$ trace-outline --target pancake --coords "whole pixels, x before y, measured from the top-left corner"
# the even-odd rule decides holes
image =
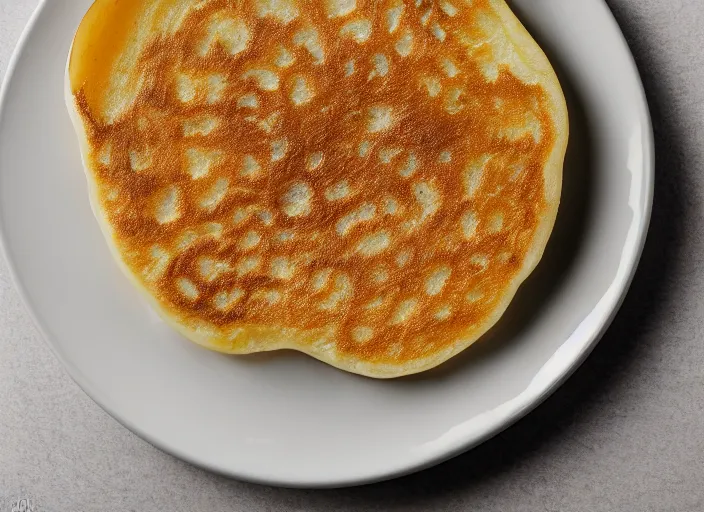
[[[235,354],[293,348],[346,371],[378,378],[396,377],[431,369],[470,346],[498,321],[520,285],[539,262],[556,218],[569,125],[563,93],[549,61],[503,0],[97,0],[86,15],[74,39],[67,71],[67,101],[79,138],[93,209],[117,262],[165,320],[187,338],[209,349]]]

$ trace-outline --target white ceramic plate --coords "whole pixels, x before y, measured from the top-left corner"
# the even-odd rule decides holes
[[[91,212],[78,147],[64,103],[63,82],[66,59],[73,33],[92,0],[46,0],[31,20],[10,67],[3,91],[0,118],[0,220],[5,251],[17,284],[42,333],[75,380],[100,405],[130,429],[162,449],[201,466],[243,479],[292,486],[341,486],[389,478],[435,464],[477,444],[510,425],[549,395],[585,358],[613,318],[634,273],[647,230],[653,186],[653,143],[647,104],[632,57],[606,5],[600,0],[512,0],[513,7],[549,54],[558,71],[568,98],[572,125],[561,210],[546,256],[533,276],[524,285],[504,318],[486,339],[435,371],[394,381],[377,381],[347,374],[293,352],[232,358],[206,351],[174,334],[140,299],[114,263]]]

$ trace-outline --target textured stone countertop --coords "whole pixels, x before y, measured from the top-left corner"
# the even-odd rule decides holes
[[[657,161],[655,202],[651,229],[641,265],[624,306],[602,342],[577,373],[541,407],[507,431],[477,449],[433,469],[398,480],[360,488],[326,491],[284,490],[242,483],[208,473],[160,452],[122,427],[88,398],[71,379],[38,336],[11,283],[4,263],[0,263],[0,512],[11,511],[10,498],[32,497],[36,511],[333,511],[386,510],[479,511],[704,511],[704,221],[704,2],[700,0],[607,0],[625,33],[643,78],[655,126]],[[12,50],[38,0],[0,0],[0,77],[4,76]]]

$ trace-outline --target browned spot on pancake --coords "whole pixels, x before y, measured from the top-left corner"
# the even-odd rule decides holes
[[[286,17],[258,16],[251,2],[213,0],[190,12],[175,36],[150,42],[137,64],[145,80],[134,103],[110,125],[101,121],[90,73],[76,87],[76,98],[89,135],[102,202],[125,262],[163,306],[183,318],[203,320],[224,328],[253,323],[309,330],[335,326],[337,350],[363,360],[400,362],[430,354],[453,342],[492,313],[504,289],[517,275],[545,208],[543,168],[556,139],[545,92],[538,86],[523,83],[503,65],[491,82],[472,53],[488,51],[483,47],[471,49],[455,34],[483,39],[476,20],[492,13],[487,0],[444,2],[432,10],[427,2],[358,1],[331,16],[324,2],[307,2],[304,9],[290,8]],[[214,18],[245,23],[249,40],[219,40],[207,32]],[[515,130],[532,122],[539,135]],[[210,36],[207,52],[196,50]],[[109,161],[99,155],[110,144]]]

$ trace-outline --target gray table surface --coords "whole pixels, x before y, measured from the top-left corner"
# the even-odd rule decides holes
[[[644,81],[654,121],[657,150],[656,191],[651,230],[640,268],[625,304],[608,333],[581,369],[544,405],[504,433],[475,450],[435,468],[402,479],[360,488],[325,491],[285,490],[243,483],[210,474],[164,454],[126,430],[97,406],[73,382],[36,333],[10,281],[4,262],[0,264],[0,512],[10,511],[12,498],[32,497],[37,511],[323,511],[341,510],[526,511],[704,511],[704,206],[704,0],[608,0],[631,46]],[[38,0],[0,0],[0,77],[4,75],[13,47]]]

